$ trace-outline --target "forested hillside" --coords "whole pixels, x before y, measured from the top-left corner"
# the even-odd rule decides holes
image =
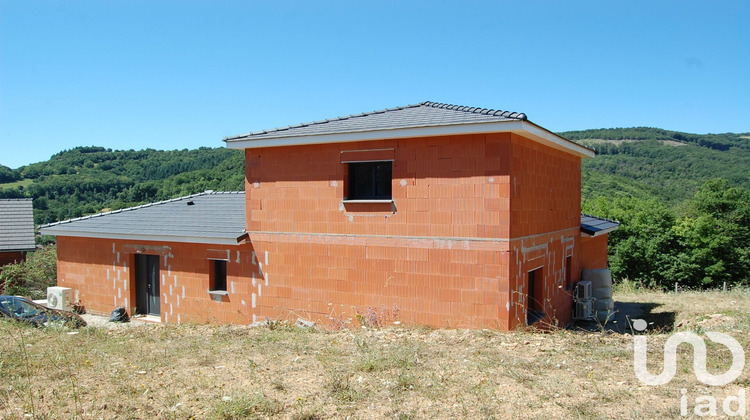
[[[610,235],[610,265],[616,278],[627,278],[642,284],[670,288],[676,283],[699,288],[750,282],[750,133],[700,135],[639,127],[563,132],[563,136],[597,150],[597,158],[584,160],[582,170],[582,207],[585,212],[621,221],[621,228]],[[244,190],[244,160],[242,152],[223,148],[172,151],[146,150],[115,151],[98,147],[79,147],[58,153],[49,160],[12,170],[0,165],[0,198],[34,197],[35,223],[41,224],[108,210],[176,197],[208,190]]]
[[[750,189],[750,133],[738,134],[733,133],[700,135],[640,127],[640,128],[589,130],[559,133],[565,137],[597,150],[596,158],[583,160],[583,198],[626,196],[635,196],[643,198],[656,198],[664,201],[672,207],[691,197],[699,186],[709,179],[720,178],[728,180],[730,185]]]
[[[243,152],[224,148],[202,148],[195,150],[160,151],[151,149],[136,151],[115,151],[98,147],[80,147],[58,153],[45,162],[36,163],[13,170],[0,166],[0,198],[34,197],[35,220],[37,224],[47,223],[85,215],[108,209],[117,209],[147,202],[167,199],[209,190],[244,190],[244,157]]]
[[[560,133],[566,137],[597,150],[597,157],[583,161],[582,211],[623,222],[620,229],[610,234],[610,266],[616,279],[631,279],[640,284],[670,289],[677,283],[683,287],[706,288],[750,283],[750,135],[734,133],[699,135],[648,128],[590,130]]]

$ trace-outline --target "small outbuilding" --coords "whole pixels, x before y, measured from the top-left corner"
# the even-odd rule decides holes
[[[0,199],[0,271],[3,265],[23,261],[27,253],[35,250],[35,237],[33,213],[33,204],[32,199]]]

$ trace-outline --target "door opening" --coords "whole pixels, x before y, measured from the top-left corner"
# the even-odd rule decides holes
[[[139,254],[135,256],[135,265],[136,285],[135,289],[136,295],[136,313],[160,316],[160,289],[159,278],[160,280],[159,265],[160,257],[157,255],[147,255]]]
[[[544,314],[543,310],[544,306],[543,295],[544,289],[543,272],[543,268],[541,267],[528,272],[528,283],[527,306],[527,325],[531,325],[543,318]]]

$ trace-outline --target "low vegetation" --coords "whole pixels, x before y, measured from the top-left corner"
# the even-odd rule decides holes
[[[0,322],[5,344],[0,349],[0,416],[7,418],[206,418],[213,419],[264,418],[312,419],[333,418],[582,418],[679,418],[681,389],[686,389],[691,413],[697,396],[735,395],[750,384],[747,370],[734,382],[723,387],[706,387],[695,380],[689,346],[680,347],[678,373],[669,384],[657,387],[641,384],[633,373],[633,336],[595,328],[593,332],[568,330],[510,332],[395,328],[329,331],[272,323],[267,327],[140,324],[136,322],[119,328],[89,327],[76,331],[28,328],[14,323]],[[615,295],[616,301],[643,309],[642,317],[653,324],[649,329],[649,367],[653,374],[661,371],[661,346],[672,331],[722,331],[735,337],[746,349],[750,349],[750,293],[747,289],[673,294],[621,287]],[[709,347],[709,372],[724,372],[730,363],[719,345]]]
[[[46,288],[56,285],[57,262],[56,259],[57,254],[55,245],[47,245],[27,255],[27,260],[0,267],[0,294],[23,296],[29,297],[32,299],[46,299]]]

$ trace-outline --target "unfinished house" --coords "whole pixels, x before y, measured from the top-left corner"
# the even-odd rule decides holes
[[[513,329],[525,325],[561,325],[571,321],[573,287],[584,268],[607,268],[607,233],[617,228],[617,223],[580,214],[581,160],[594,157],[594,153],[529,121],[525,114],[428,102],[225,138],[227,147],[246,151],[245,193],[209,193],[48,225],[41,230],[58,238],[58,285],[74,289],[81,304],[95,312],[108,313],[113,307],[124,306],[135,312],[151,314],[166,322],[223,322],[246,323],[266,319],[301,318],[328,325],[405,323],[449,327]]]

